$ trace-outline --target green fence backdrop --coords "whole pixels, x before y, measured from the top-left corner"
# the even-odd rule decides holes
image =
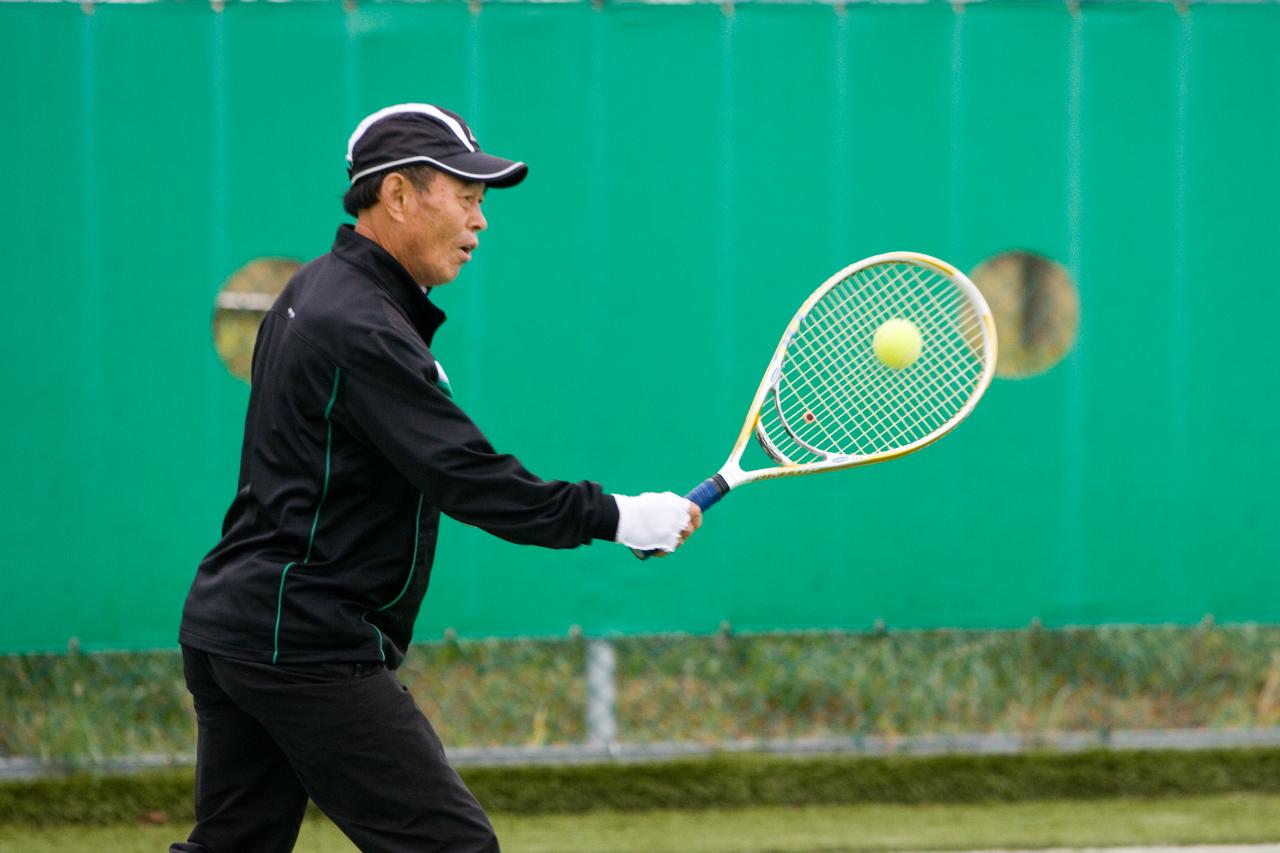
[[[448,522],[417,636],[562,635],[575,624],[588,633],[836,628],[1024,625],[1280,618],[1280,448],[1271,319],[1279,313],[1280,5],[1002,3],[652,5],[646,4],[287,3],[99,5],[0,3],[6,245],[0,335],[3,376],[0,651],[173,646],[181,599],[233,493],[247,387],[221,364],[210,332],[215,297],[232,272],[259,256],[310,258],[326,250],[341,216],[346,137],[363,114],[390,103],[431,100],[466,114],[486,149],[531,163],[530,180],[485,202],[491,225],[473,264],[437,297],[450,316],[435,347],[462,402],[494,442],[546,477],[598,479],[610,490],[687,489],[719,467],[776,338],[799,300],[835,269],[862,256],[903,247],[942,256],[967,269],[1005,249],[1029,249],[1066,265],[1081,297],[1079,334],[1065,360],[1035,377],[997,380],[974,416],[947,440],[903,461],[844,474],[751,486],[716,508],[689,547],[672,559],[642,563],[605,542],[570,553],[517,548]]]

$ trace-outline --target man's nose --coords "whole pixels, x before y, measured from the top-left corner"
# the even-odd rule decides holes
[[[471,225],[473,230],[477,232],[486,230],[488,226],[487,221],[482,210],[477,210],[473,217]]]

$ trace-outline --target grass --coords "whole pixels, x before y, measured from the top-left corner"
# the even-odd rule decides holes
[[[921,631],[858,635],[821,633],[721,639],[681,637],[638,638],[619,645],[619,725],[635,739],[664,739],[673,709],[679,709],[681,727],[692,738],[786,738],[867,734],[893,736],[929,733],[1091,731],[1122,729],[1273,726],[1280,721],[1280,627],[1205,625],[1194,626],[1111,626],[1078,629],[999,631]]]
[[[877,805],[788,808],[772,807],[711,811],[601,812],[582,815],[529,816],[495,814],[493,819],[506,853],[828,853],[869,851],[1106,846],[1115,845],[1280,842],[1280,796],[1229,795],[1154,800],[1132,799],[923,806]],[[158,850],[187,833],[189,825],[25,829],[0,827],[0,850],[27,853],[69,853],[90,850],[111,853]],[[297,849],[309,853],[349,853],[355,849],[327,819],[306,820]]]
[[[1181,728],[1242,728],[1280,725],[1280,626],[1204,624],[1192,627],[1165,626],[1003,631],[956,631],[640,637],[616,640],[619,737],[629,742],[681,740],[707,743],[737,739],[988,732],[1032,734],[1057,731]],[[53,762],[91,763],[106,756],[143,753],[189,755],[195,746],[193,715],[176,652],[0,656],[0,756],[29,756]],[[585,738],[585,643],[580,639],[557,640],[455,641],[415,645],[400,673],[449,747],[581,743]]]
[[[890,804],[961,804],[1070,799],[1096,801],[1127,797],[1151,799],[1239,794],[1280,795],[1280,748],[1247,750],[1042,752],[1011,755],[887,756],[883,757],[742,755],[654,763],[464,768],[462,775],[482,804],[496,813],[535,815],[636,811],[690,810]],[[84,774],[62,778],[0,784],[0,824],[33,826],[112,825],[150,815],[177,822],[192,819],[193,772],[186,770],[108,776]]]

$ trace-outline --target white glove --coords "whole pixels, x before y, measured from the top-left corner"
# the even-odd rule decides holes
[[[659,493],[644,493],[637,496],[613,495],[618,507],[619,519],[615,541],[634,549],[646,551],[657,550],[674,551],[679,543],[681,534],[689,525],[691,503],[684,498],[671,492]]]

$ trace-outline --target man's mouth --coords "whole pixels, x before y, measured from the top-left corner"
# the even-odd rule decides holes
[[[466,244],[459,246],[459,250],[463,253],[465,259],[470,260],[473,252],[478,245],[474,243],[472,244]]]

